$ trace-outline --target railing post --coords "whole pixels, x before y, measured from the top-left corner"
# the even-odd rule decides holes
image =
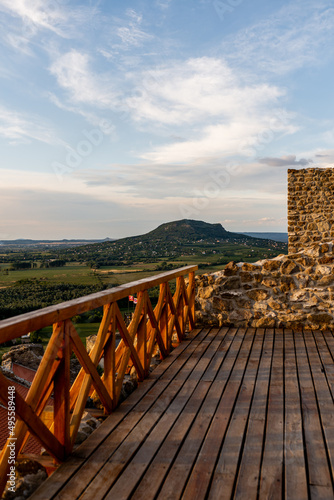
[[[189,313],[190,311],[189,320],[189,331],[193,330],[195,327],[195,273],[194,271],[189,273],[189,282],[188,287],[189,291],[188,293]]]
[[[139,359],[144,370],[144,374],[146,377],[148,373],[147,358],[147,306],[148,294],[146,290],[139,293],[138,296],[138,301],[139,303],[142,296],[144,300],[142,312],[142,317],[139,323],[137,333],[137,351]]]
[[[183,295],[184,289],[184,281],[183,277],[178,277],[176,281],[177,286],[176,289],[176,299],[178,299],[177,310],[177,315],[180,327],[182,334],[182,338],[184,337],[185,331],[184,310],[184,299]]]
[[[104,383],[113,403],[113,407],[117,406],[116,405],[116,399],[115,376],[115,359],[116,337],[116,304],[112,304],[112,313],[111,322],[108,329],[108,339],[105,345],[104,350]]]
[[[61,361],[54,378],[54,435],[64,447],[65,455],[69,453],[71,448],[70,433],[70,352],[71,354],[70,344],[69,319],[61,324],[61,346],[58,352],[58,356]],[[58,325],[54,325],[55,330]]]
[[[168,304],[167,287],[167,283],[162,283],[160,286],[160,295],[164,297],[163,300],[163,304],[160,321],[159,327],[160,329],[161,337],[167,353],[169,353],[170,349],[170,344],[168,336]]]

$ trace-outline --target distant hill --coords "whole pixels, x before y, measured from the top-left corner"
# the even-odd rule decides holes
[[[242,234],[247,235],[256,238],[265,239],[269,239],[275,241],[281,242],[288,243],[288,233],[282,232],[247,232],[243,233],[239,233]]]
[[[67,256],[81,260],[97,262],[101,265],[117,265],[120,261],[125,262],[145,261],[164,258],[169,259],[187,255],[192,256],[206,254],[210,251],[216,255],[220,247],[228,245],[242,245],[246,247],[259,247],[286,252],[287,248],[285,244],[237,233],[226,231],[221,224],[212,224],[201,221],[184,219],[182,220],[165,223],[148,233],[138,236],[123,238],[118,240],[92,244],[75,248],[66,251]]]
[[[98,243],[104,241],[114,241],[108,238],[102,240],[100,239],[74,239],[52,240],[37,240],[27,239],[5,240],[0,240],[0,246],[5,247],[20,247],[18,248],[27,247],[41,247],[45,246],[62,247],[70,247],[80,245],[86,245],[92,243]]]
[[[238,240],[242,239],[242,235],[226,231],[220,223],[212,224],[201,221],[185,219],[177,221],[162,224],[152,231],[141,236],[135,237],[133,239],[139,238],[142,241],[153,241],[157,240],[161,241],[196,242],[203,240],[221,240],[234,239]]]

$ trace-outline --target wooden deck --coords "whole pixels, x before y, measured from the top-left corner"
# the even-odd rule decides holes
[[[170,354],[124,403],[109,417],[39,489],[30,499],[128,499],[229,499],[303,499],[312,498],[333,499],[334,429],[333,397],[334,393],[334,338],[330,332],[297,332],[277,330],[223,328],[196,330]]]

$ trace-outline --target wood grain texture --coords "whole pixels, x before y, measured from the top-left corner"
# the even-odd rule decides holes
[[[184,281],[184,275],[195,272],[197,266],[186,267],[118,287],[0,322],[0,337],[3,342],[48,325],[53,325],[53,333],[25,401],[19,396],[16,413],[20,418],[16,424],[15,431],[17,438],[17,453],[23,447],[31,433],[61,462],[72,450],[87,401],[88,396],[98,396],[106,414],[110,414],[117,406],[121,394],[124,377],[134,368],[141,383],[149,374],[150,364],[153,353],[160,349],[161,357],[167,357],[170,351],[174,334],[181,341],[185,335],[186,328],[194,329],[193,315],[188,305],[190,300],[194,301],[194,279],[190,277],[188,287]],[[103,315],[94,346],[88,355],[70,317],[103,306]],[[136,292],[138,300],[131,323],[127,328],[120,312],[117,301]],[[54,417],[49,429],[41,421],[41,415],[53,389],[54,400]],[[70,388],[70,357],[73,351],[82,367],[72,386]],[[1,494],[5,483],[6,473],[9,469],[8,458],[8,450],[4,449],[0,458],[0,470],[2,475]],[[147,289],[160,285],[160,295],[157,306],[153,309]],[[0,397],[5,404],[5,394],[8,389],[7,379],[3,375],[0,379]],[[102,377],[98,374],[97,365],[103,357],[105,361],[105,373]],[[169,285],[169,281],[177,278],[179,285],[173,297]],[[116,348],[116,330],[122,339]],[[41,428],[40,434],[36,431],[39,424]]]
[[[73,498],[101,500],[106,498],[122,500],[185,499],[254,499],[333,499],[333,469],[334,435],[333,412],[334,339],[330,332],[298,332],[268,329],[207,328],[193,331],[152,373],[127,400],[122,403],[90,437],[32,496],[32,500],[50,499],[69,500]]]

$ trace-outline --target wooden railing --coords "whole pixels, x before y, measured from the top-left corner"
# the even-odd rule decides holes
[[[22,450],[30,434],[39,440],[42,445],[58,462],[62,462],[71,452],[88,397],[95,392],[102,403],[105,413],[109,414],[117,406],[121,392],[124,376],[130,368],[134,367],[141,382],[148,374],[152,356],[156,349],[159,349],[161,357],[165,357],[170,351],[173,333],[176,333],[179,341],[184,337],[187,324],[190,330],[194,328],[195,281],[194,276],[198,266],[189,266],[110,289],[5,320],[0,321],[0,343],[12,340],[30,332],[53,324],[53,332],[28,393],[25,399],[16,392],[15,401],[16,422],[14,431],[16,455]],[[74,316],[97,308],[103,306],[103,316],[93,349],[88,354],[71,319]],[[133,294],[137,294],[137,303],[130,325],[126,326],[119,308],[117,301]],[[0,495],[6,484],[11,455],[9,445],[12,441],[10,436],[0,455]],[[54,402],[54,415],[52,425],[48,428],[40,417],[52,393]],[[0,400],[8,408],[8,395],[11,382],[0,372]],[[70,358],[73,351],[82,367],[74,383],[70,387]],[[147,290],[160,285],[159,298],[154,310]],[[101,377],[97,370],[97,366],[103,356],[104,360],[104,372]],[[168,283],[172,280],[176,280],[176,289],[173,297]],[[116,348],[116,331],[120,334],[121,340]],[[189,274],[188,284],[184,279]],[[8,432],[5,428],[0,432]]]

